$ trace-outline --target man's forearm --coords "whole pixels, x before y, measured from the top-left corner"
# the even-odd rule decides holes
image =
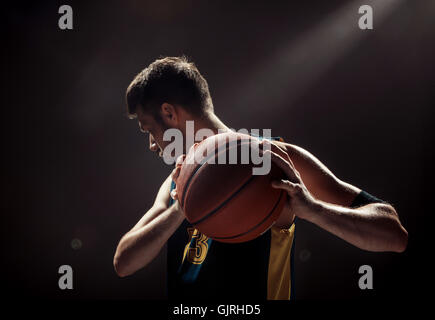
[[[364,250],[373,251],[388,251],[401,252],[405,250],[407,243],[407,232],[402,226],[393,207],[386,204],[375,203],[354,209],[331,204],[321,201],[317,201],[313,204],[312,213],[304,218],[348,242]]]
[[[176,203],[164,211],[157,217],[144,226],[138,229],[128,233],[122,238],[117,248],[114,260],[115,268],[119,276],[126,276],[132,274],[145,266],[156,257],[160,250],[170,237],[181,224],[184,219],[184,216]]]

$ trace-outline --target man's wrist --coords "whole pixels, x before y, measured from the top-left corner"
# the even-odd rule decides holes
[[[317,199],[314,199],[310,204],[307,211],[306,215],[302,217],[301,218],[317,225],[321,224],[321,222],[324,218],[326,211],[327,213],[328,207],[328,203],[322,201]]]
[[[173,207],[174,213],[178,216],[180,220],[184,220],[185,217],[184,212],[178,200],[177,199],[174,203]]]

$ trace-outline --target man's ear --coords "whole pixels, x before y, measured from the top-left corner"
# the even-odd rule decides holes
[[[173,105],[165,102],[161,106],[160,110],[161,116],[164,122],[170,127],[178,127],[179,117],[177,108]]]

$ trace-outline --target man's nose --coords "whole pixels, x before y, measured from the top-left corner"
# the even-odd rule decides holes
[[[152,135],[150,133],[149,135],[149,149],[154,152],[158,151],[159,149],[159,148]]]

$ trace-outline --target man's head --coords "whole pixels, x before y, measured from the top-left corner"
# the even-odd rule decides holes
[[[169,142],[163,142],[163,132],[169,128],[175,128],[185,132],[185,121],[203,118],[213,111],[213,106],[207,82],[193,63],[188,61],[186,57],[166,57],[155,61],[137,75],[126,90],[127,112],[129,117],[138,119],[141,130],[150,133],[150,150],[160,152]]]

